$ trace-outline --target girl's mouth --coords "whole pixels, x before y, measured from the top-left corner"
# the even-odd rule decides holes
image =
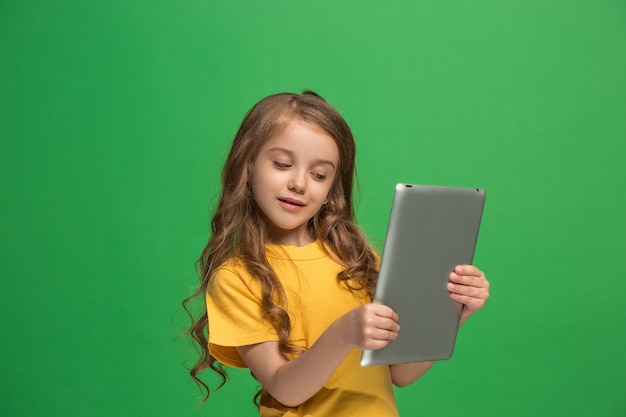
[[[289,198],[278,198],[278,199],[282,206],[291,210],[296,210],[304,206],[304,205],[301,201]]]

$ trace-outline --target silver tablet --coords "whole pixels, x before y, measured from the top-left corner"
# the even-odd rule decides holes
[[[361,366],[416,362],[447,359],[451,357],[455,344],[462,304],[450,299],[447,287],[449,276],[456,265],[472,263],[486,196],[485,191],[477,188],[462,188],[408,184],[397,184],[383,250],[379,275],[374,301],[390,306],[399,316],[400,331],[397,339],[381,350],[364,350],[361,361]]]

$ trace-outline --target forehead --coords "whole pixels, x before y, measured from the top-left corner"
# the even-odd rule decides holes
[[[339,150],[336,142],[334,138],[324,131],[316,126],[300,120],[291,120],[269,137],[261,147],[260,153],[277,151],[275,152],[281,152],[299,154],[321,159],[332,161],[336,167],[339,162]]]

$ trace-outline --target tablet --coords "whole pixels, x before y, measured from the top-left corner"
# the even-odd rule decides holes
[[[435,186],[402,183],[396,186],[381,261],[374,302],[388,305],[398,314],[400,328],[399,337],[380,350],[364,350],[361,360],[361,366],[405,363],[449,359],[454,349],[462,305],[450,298],[447,286],[449,275],[456,265],[472,263],[486,196],[484,189]]]

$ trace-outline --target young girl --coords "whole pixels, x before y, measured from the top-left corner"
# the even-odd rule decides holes
[[[299,94],[276,94],[263,99],[248,112],[236,135],[222,173],[222,194],[212,221],[212,235],[198,262],[202,284],[194,296],[206,296],[206,313],[192,325],[192,334],[202,347],[202,356],[191,372],[192,377],[209,391],[198,375],[208,367],[225,376],[220,364],[249,369],[262,386],[259,403],[261,416],[398,416],[392,385],[405,386],[416,380],[432,366],[432,362],[385,366],[360,367],[361,349],[381,349],[397,337],[400,328],[397,314],[389,307],[371,302],[376,282],[379,259],[356,224],[352,201],[353,181],[355,177],[355,144],[349,126],[333,107],[312,91]],[[489,284],[482,271],[473,266],[463,264],[450,273],[449,296],[463,304],[461,324],[487,301]]]

